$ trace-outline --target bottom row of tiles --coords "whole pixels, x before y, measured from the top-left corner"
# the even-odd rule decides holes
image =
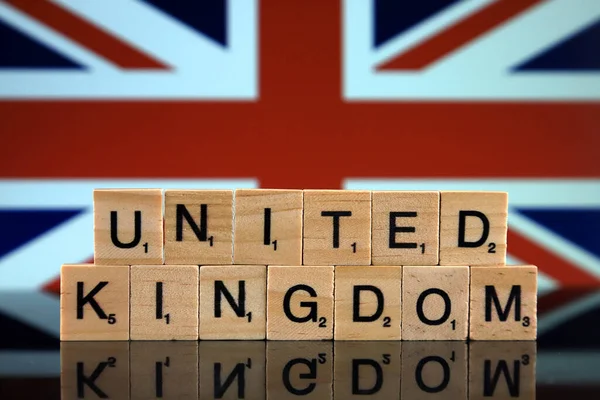
[[[61,273],[61,340],[260,340],[449,340],[535,340],[537,327],[537,268],[533,266],[505,266],[483,267],[451,266],[338,266],[334,267],[252,266],[99,266],[83,265],[63,265]]]
[[[378,399],[495,399],[517,398],[535,400],[536,342],[480,342],[468,344],[461,342],[315,342],[212,342],[65,342],[61,344],[61,391],[63,400],[104,398],[123,399],[175,398],[180,399],[284,399],[301,397],[307,399],[345,399],[354,397]]]

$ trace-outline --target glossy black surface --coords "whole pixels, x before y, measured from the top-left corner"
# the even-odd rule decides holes
[[[600,391],[600,290],[593,288],[548,291],[539,297],[539,338],[537,342],[214,342],[58,342],[58,300],[55,296],[36,293],[0,292],[0,398],[46,398],[50,399],[103,398],[214,398],[279,399],[283,398],[342,399],[354,397],[372,399],[497,398],[550,399],[574,396],[597,399]]]

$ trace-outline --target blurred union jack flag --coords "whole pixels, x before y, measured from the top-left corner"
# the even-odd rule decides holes
[[[46,300],[46,291],[56,292],[59,264],[92,260],[91,190],[95,187],[235,187],[507,190],[510,198],[509,261],[537,264],[542,272],[540,286],[547,294],[564,285],[597,284],[600,277],[600,166],[597,153],[600,106],[600,2],[585,0],[434,0],[409,2],[392,0],[289,1],[47,0],[0,0],[0,106],[4,155],[0,159],[0,290],[24,289]],[[35,324],[47,315],[0,299],[1,311]],[[50,296],[49,307],[54,310],[58,302]]]

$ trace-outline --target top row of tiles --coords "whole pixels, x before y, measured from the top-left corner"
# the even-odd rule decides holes
[[[504,192],[396,191],[303,190],[242,189],[234,190],[205,190],[115,189],[94,191],[94,255],[96,265],[172,264],[222,265],[227,264],[292,265],[503,265],[506,259],[507,216],[508,195]]]

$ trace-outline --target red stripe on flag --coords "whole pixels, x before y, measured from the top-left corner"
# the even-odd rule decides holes
[[[107,32],[61,7],[46,0],[39,1],[23,0],[5,0],[10,4],[65,36],[124,69],[156,69],[167,70],[168,66],[136,49],[111,35]]]
[[[545,0],[500,0],[449,27],[430,38],[396,57],[379,65],[377,70],[420,70],[447,55],[457,50],[477,37],[495,28],[507,20],[544,1]]]
[[[527,263],[537,265],[540,270],[565,286],[585,286],[598,285],[600,281],[597,277],[557,256],[546,249],[529,240],[509,229],[507,237],[507,242],[509,247],[510,253]]]

